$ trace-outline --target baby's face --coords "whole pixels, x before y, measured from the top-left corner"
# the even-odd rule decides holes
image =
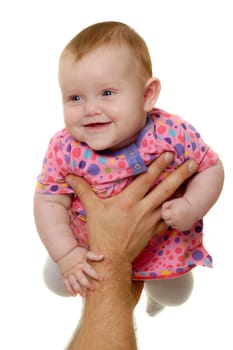
[[[75,63],[73,55],[68,55],[62,58],[59,70],[59,79],[63,98],[64,118],[66,126],[70,133],[74,138],[87,144],[93,149],[97,150],[112,149],[117,149],[122,147],[135,141],[139,131],[144,125],[146,120],[146,112],[144,108],[144,89],[146,80],[144,79],[138,62],[130,50],[125,46],[105,46],[96,49],[87,54]]]

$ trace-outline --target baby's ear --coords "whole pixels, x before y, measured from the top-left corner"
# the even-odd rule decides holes
[[[160,92],[161,86],[159,79],[152,77],[146,82],[144,90],[144,111],[147,112],[151,111],[153,108],[158,98]]]

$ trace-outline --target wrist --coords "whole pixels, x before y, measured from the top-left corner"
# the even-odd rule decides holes
[[[135,292],[132,285],[132,267],[131,263],[122,261],[121,262],[107,257],[105,257],[103,261],[96,263],[92,264],[96,271],[101,275],[102,279],[101,281],[93,281],[95,288],[95,292],[91,291],[87,293],[87,299],[95,298],[98,294],[103,295],[111,294],[112,298],[116,297],[118,299],[120,295],[122,298],[122,303],[124,303],[124,299],[128,305],[126,306],[132,309],[135,307]]]
[[[78,248],[78,245],[77,244],[74,246],[67,247],[67,250],[60,253],[58,257],[57,255],[55,259],[53,259],[55,263],[59,263],[59,261],[60,261],[64,258],[69,254],[73,252],[74,250]]]

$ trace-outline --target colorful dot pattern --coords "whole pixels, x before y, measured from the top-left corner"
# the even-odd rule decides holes
[[[88,249],[88,240],[86,228],[86,214],[78,198],[74,195],[73,191],[65,182],[66,174],[72,174],[84,177],[92,186],[96,194],[102,198],[108,198],[122,191],[137,175],[146,171],[148,165],[164,151],[172,151],[175,156],[173,163],[157,181],[155,186],[170,172],[175,169],[186,160],[195,159],[199,165],[199,172],[213,165],[219,157],[209,146],[205,144],[200,135],[194,127],[176,115],[172,115],[162,110],[154,109],[148,116],[146,125],[141,131],[136,142],[121,150],[115,151],[93,151],[85,144],[73,139],[66,129],[57,132],[51,140],[44,159],[42,171],[38,178],[36,191],[47,195],[56,194],[73,194],[73,199],[70,211],[71,227],[79,245]],[[139,280],[173,278],[183,274],[196,266],[203,266],[212,267],[212,259],[203,245],[203,222],[199,220],[190,230],[183,232],[172,229],[172,228],[153,238],[133,263],[132,279]]]

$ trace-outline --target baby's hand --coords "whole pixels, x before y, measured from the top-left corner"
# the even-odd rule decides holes
[[[94,253],[80,247],[77,247],[62,258],[57,262],[59,268],[62,275],[64,284],[68,291],[73,297],[79,294],[84,297],[86,296],[86,290],[94,290],[94,286],[90,282],[88,277],[100,281],[101,277],[89,263],[89,261],[95,261],[95,262],[103,260],[104,256],[99,254]]]
[[[162,205],[161,214],[162,218],[165,222],[165,223],[173,228],[183,231],[190,229],[197,220],[195,211],[191,204],[190,203],[185,197],[180,197],[182,198],[177,198],[166,202]]]

